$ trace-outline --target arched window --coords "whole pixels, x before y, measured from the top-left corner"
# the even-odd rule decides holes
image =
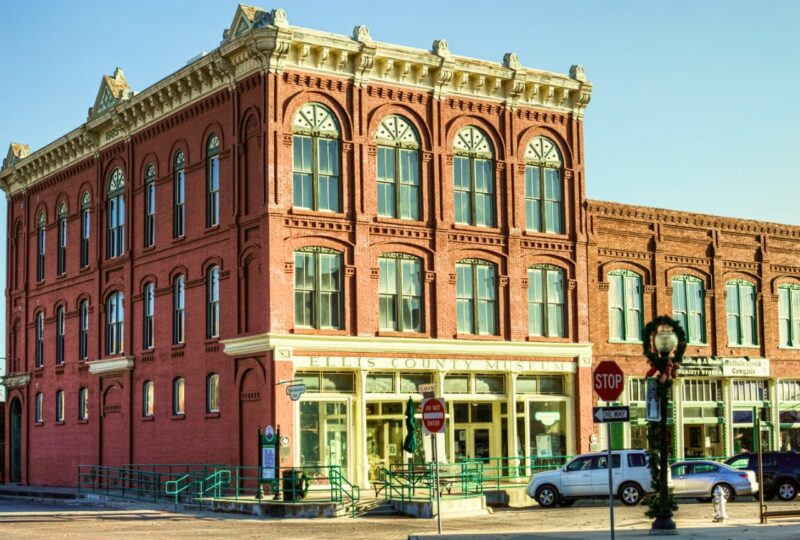
[[[295,325],[299,327],[334,329],[342,328],[343,307],[342,290],[342,253],[330,249],[318,247],[308,247],[295,251]]]
[[[478,128],[471,126],[466,126],[456,136],[454,146],[454,189],[455,223],[491,227],[495,227],[495,196],[493,168],[493,148],[487,136]]]
[[[88,420],[89,409],[89,405],[88,388],[83,387],[79,389],[78,404],[78,421],[84,421]]]
[[[525,192],[526,214],[526,230],[555,233],[564,233],[562,170],[562,159],[556,144],[544,137],[536,137],[528,145],[525,152]]]
[[[693,276],[682,275],[673,277],[671,282],[673,291],[673,317],[685,330],[688,343],[697,344],[705,344],[704,288],[702,280]]]
[[[63,423],[64,419],[64,394],[63,390],[57,390],[56,395],[56,402],[55,421],[58,423]]]
[[[60,306],[56,308],[55,316],[56,334],[55,352],[56,350],[55,364],[59,365],[64,363],[64,307]]]
[[[88,357],[88,342],[89,320],[89,308],[87,300],[82,300],[79,304],[79,360],[86,360]]]
[[[107,258],[115,258],[123,255],[125,247],[124,245],[125,227],[125,203],[124,198],[125,180],[124,175],[121,169],[115,168],[111,175],[108,190],[108,214],[107,237]]]
[[[377,153],[378,215],[395,218],[420,220],[420,183],[419,138],[413,126],[404,117],[392,115],[385,118],[379,125],[376,136],[378,146]]]
[[[219,156],[219,140],[216,134],[211,134],[208,139],[207,144],[207,169],[206,174],[207,178],[206,187],[206,226],[210,228],[219,224],[220,183]]]
[[[758,333],[756,323],[756,288],[753,283],[745,280],[733,280],[726,283],[726,301],[728,342],[730,346],[742,345],[747,346],[754,346],[758,344]]]
[[[642,311],[642,279],[640,275],[628,270],[621,269],[610,272],[608,276],[609,282],[608,296],[609,300],[609,322],[610,340],[615,341],[627,341],[640,342],[643,324]]]
[[[323,211],[340,212],[342,207],[339,159],[339,144],[340,132],[338,124],[332,112],[321,103],[307,103],[297,111],[293,123],[293,207]]]
[[[215,373],[210,373],[207,378],[206,391],[206,413],[219,413],[219,375]]]
[[[43,423],[43,401],[44,397],[42,392],[38,392],[35,397],[35,423]]]
[[[124,333],[123,293],[118,291],[110,294],[106,302],[106,344],[105,351],[107,355],[123,354]]]
[[[173,382],[173,415],[185,415],[185,385],[183,377],[178,377]]]
[[[144,247],[152,247],[155,243],[155,223],[156,201],[156,176],[155,167],[152,163],[147,165],[145,169],[144,186]]]
[[[41,212],[38,217],[37,224],[37,266],[36,275],[37,281],[43,281],[45,276],[45,260],[46,238],[46,216],[44,212]]]
[[[561,268],[551,265],[542,264],[528,267],[528,296],[529,336],[565,337],[565,312],[564,273]]]
[[[185,280],[183,275],[177,275],[173,281],[173,330],[172,334],[173,340],[173,344],[180,344],[184,342],[185,316]]]
[[[206,293],[207,302],[206,309],[206,338],[214,338],[219,336],[220,308],[219,273],[219,266],[213,266],[208,269],[206,284],[207,288]]]
[[[469,334],[497,335],[498,331],[497,289],[496,266],[490,262],[479,259],[467,259],[459,261],[456,265],[456,275],[457,333]]]
[[[43,367],[44,349],[43,351],[44,343],[44,311],[40,311],[36,314],[35,325],[35,367],[39,368]]]
[[[149,282],[144,285],[142,301],[143,305],[143,349],[152,349],[154,345],[154,303],[155,287],[153,283]]]
[[[398,253],[383,254],[379,259],[379,329],[384,330],[414,332],[421,332],[423,328],[423,294],[422,265],[420,259],[409,255]]]
[[[57,274],[62,275],[66,272],[66,258],[67,236],[67,204],[62,202],[59,207],[58,212],[58,235],[57,258]]]
[[[150,379],[143,382],[142,393],[142,413],[143,417],[153,417],[154,413],[154,383]]]
[[[185,156],[183,151],[178,151],[175,156],[173,162],[173,238],[183,237],[185,233]]]
[[[779,338],[779,345],[782,347],[800,347],[800,285],[794,284],[783,284],[778,287]]]
[[[80,267],[83,268],[87,267],[89,263],[89,249],[90,227],[90,198],[88,193],[84,191],[81,201],[81,232],[80,255]]]

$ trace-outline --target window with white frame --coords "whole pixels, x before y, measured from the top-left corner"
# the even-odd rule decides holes
[[[207,288],[206,293],[207,300],[206,313],[206,338],[214,338],[219,336],[220,310],[220,287],[219,280],[220,278],[219,267],[215,265],[208,269],[206,283]]]
[[[81,201],[81,213],[80,218],[81,222],[80,226],[81,230],[80,255],[80,267],[83,268],[87,267],[89,263],[89,245],[91,221],[90,214],[90,198],[88,193],[84,191]]]
[[[185,415],[185,383],[183,377],[178,377],[173,382],[173,415]]]
[[[457,318],[457,332],[466,334],[497,335],[498,331],[497,286],[497,273],[495,265],[487,261],[479,259],[463,259],[456,264],[456,296]]]
[[[143,382],[142,393],[142,413],[143,417],[152,417],[154,414],[154,383],[150,379]]]
[[[123,255],[125,247],[125,202],[124,198],[125,180],[124,175],[121,169],[116,168],[112,171],[109,183],[108,190],[107,245],[107,258],[111,259]]]
[[[155,166],[152,164],[148,164],[145,169],[144,190],[144,247],[152,247],[155,243],[155,234],[156,192],[156,177]]]
[[[757,345],[758,341],[756,321],[756,289],[754,283],[744,280],[737,279],[726,283],[726,299],[727,321],[728,344],[732,346],[738,345],[751,346]]]
[[[37,222],[37,254],[36,277],[37,281],[43,281],[45,277],[45,261],[46,239],[46,216],[44,212],[40,212]]]
[[[180,274],[174,277],[172,291],[173,295],[172,340],[172,344],[180,344],[184,343],[185,332],[185,280],[184,275]]]
[[[60,365],[64,363],[64,359],[65,321],[65,311],[63,306],[57,306],[55,315],[56,337],[55,349],[56,353],[55,361],[56,365]]]
[[[680,323],[686,333],[687,343],[702,344],[706,342],[705,331],[704,285],[702,280],[693,276],[681,275],[672,278],[673,319]]]
[[[36,314],[35,325],[35,367],[39,368],[43,367],[44,351],[44,312],[40,311]]]
[[[56,404],[55,419],[56,422],[64,422],[64,394],[63,390],[58,390],[56,393],[55,406]]]
[[[553,141],[544,137],[536,137],[527,145],[525,153],[525,192],[526,214],[526,230],[553,233],[564,233],[564,219],[562,173],[563,162],[557,146]]]
[[[609,284],[608,296],[609,302],[609,336],[612,341],[641,341],[643,321],[642,316],[642,279],[639,274],[625,269],[611,271],[608,276]]]
[[[207,376],[206,393],[206,413],[218,413],[220,409],[219,398],[219,375],[215,373],[212,373]]]
[[[379,326],[381,330],[387,330],[404,332],[421,332],[423,328],[423,306],[422,264],[419,258],[400,253],[383,254],[379,259]]]
[[[34,413],[35,417],[35,423],[43,423],[43,406],[44,396],[42,392],[38,392],[35,397],[35,409]]]
[[[337,329],[342,327],[343,308],[342,289],[342,254],[337,251],[320,247],[307,247],[296,251],[294,255],[295,286],[294,291],[295,313],[295,325],[299,327]]]
[[[719,381],[711,380],[682,379],[682,393],[683,401],[690,402],[710,402],[714,403],[722,401],[723,397],[722,395],[721,384]]]
[[[800,402],[800,380],[782,380],[778,382],[778,396],[779,402]]]
[[[338,122],[330,109],[319,103],[307,103],[298,110],[293,121],[293,206],[298,208],[332,212],[342,212],[339,156],[339,146],[340,132]]]
[[[377,141],[377,161],[378,215],[402,219],[420,220],[420,181],[419,138],[412,124],[400,116],[392,115],[383,119],[378,128],[376,136]]]
[[[216,134],[211,134],[208,139],[206,147],[207,160],[206,181],[206,227],[212,227],[219,224],[220,197],[220,179],[219,156],[219,139]]]
[[[89,405],[88,388],[84,388],[79,389],[78,404],[78,420],[82,421],[86,421],[88,419],[89,409]]]
[[[111,293],[106,302],[106,344],[105,351],[107,355],[121,354],[123,352],[124,334],[123,330],[124,324],[123,293],[119,291]]]
[[[80,360],[86,360],[88,357],[88,341],[89,319],[89,306],[87,300],[81,300],[79,303],[79,340],[78,338],[79,350],[78,355]]]
[[[142,297],[143,324],[142,349],[152,349],[154,346],[154,308],[155,286],[153,282],[149,282],[144,285]]]
[[[58,234],[57,257],[57,275],[63,275],[66,271],[66,260],[67,238],[67,223],[68,215],[66,203],[61,202],[58,211]]]
[[[528,313],[529,335],[534,336],[562,337],[566,335],[565,322],[565,309],[564,274],[563,269],[552,265],[541,264],[528,267]]]
[[[731,382],[731,393],[732,401],[739,402],[762,402],[769,399],[768,384],[766,380],[735,380]]]
[[[185,206],[185,155],[183,151],[178,151],[175,155],[173,161],[173,238],[178,238],[185,235],[185,225],[186,221]]]
[[[454,187],[455,223],[488,227],[495,227],[495,192],[493,168],[493,147],[485,133],[473,126],[466,126],[456,135],[454,146]]]

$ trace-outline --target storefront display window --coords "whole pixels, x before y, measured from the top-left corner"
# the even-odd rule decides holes
[[[529,405],[530,447],[532,455],[538,457],[548,457],[565,455],[566,447],[567,422],[566,411],[566,403],[562,401],[545,402],[531,401]]]
[[[319,468],[316,474],[327,477],[329,472],[320,469],[330,466],[339,466],[343,475],[348,476],[348,432],[347,403],[343,401],[306,401],[299,404],[300,435],[300,460],[302,466]],[[316,472],[312,469],[305,472],[312,475]]]

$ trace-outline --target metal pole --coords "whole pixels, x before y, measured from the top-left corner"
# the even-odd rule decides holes
[[[439,477],[439,467],[437,451],[437,433],[432,433],[433,441],[434,476],[434,486],[436,498],[437,516],[437,520],[438,534],[442,534],[442,526],[441,513],[440,500]]]
[[[759,495],[759,505],[760,523],[765,525],[766,521],[764,499],[763,458],[761,435],[760,417],[758,409],[754,408],[753,412],[754,416],[754,424],[757,430],[757,447],[758,469]]]
[[[613,482],[612,471],[612,467],[613,463],[612,458],[612,435],[611,422],[606,422],[607,430],[607,449],[608,458],[607,456],[608,477],[609,499],[610,523],[610,535],[611,540],[615,540],[614,508]]]

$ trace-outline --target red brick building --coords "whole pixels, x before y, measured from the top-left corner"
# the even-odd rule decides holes
[[[432,382],[448,399],[449,429],[442,438],[447,458],[573,454],[588,447],[591,425],[588,265],[582,118],[592,90],[579,65],[565,75],[526,69],[511,52],[501,64],[454,56],[441,39],[428,51],[374,42],[364,26],[350,37],[290,27],[283,12],[240,7],[220,47],[135,95],[120,70],[104,78],[86,123],[34,153],[13,144],[0,172],[0,185],[9,195],[8,349],[7,478],[33,484],[72,484],[77,464],[176,463],[256,464],[256,427],[277,424],[290,443],[282,464],[339,465],[350,480],[366,486],[379,467],[403,461],[403,403],[410,395],[419,401],[418,385]],[[284,392],[286,381],[304,381],[307,392],[295,403]]]

